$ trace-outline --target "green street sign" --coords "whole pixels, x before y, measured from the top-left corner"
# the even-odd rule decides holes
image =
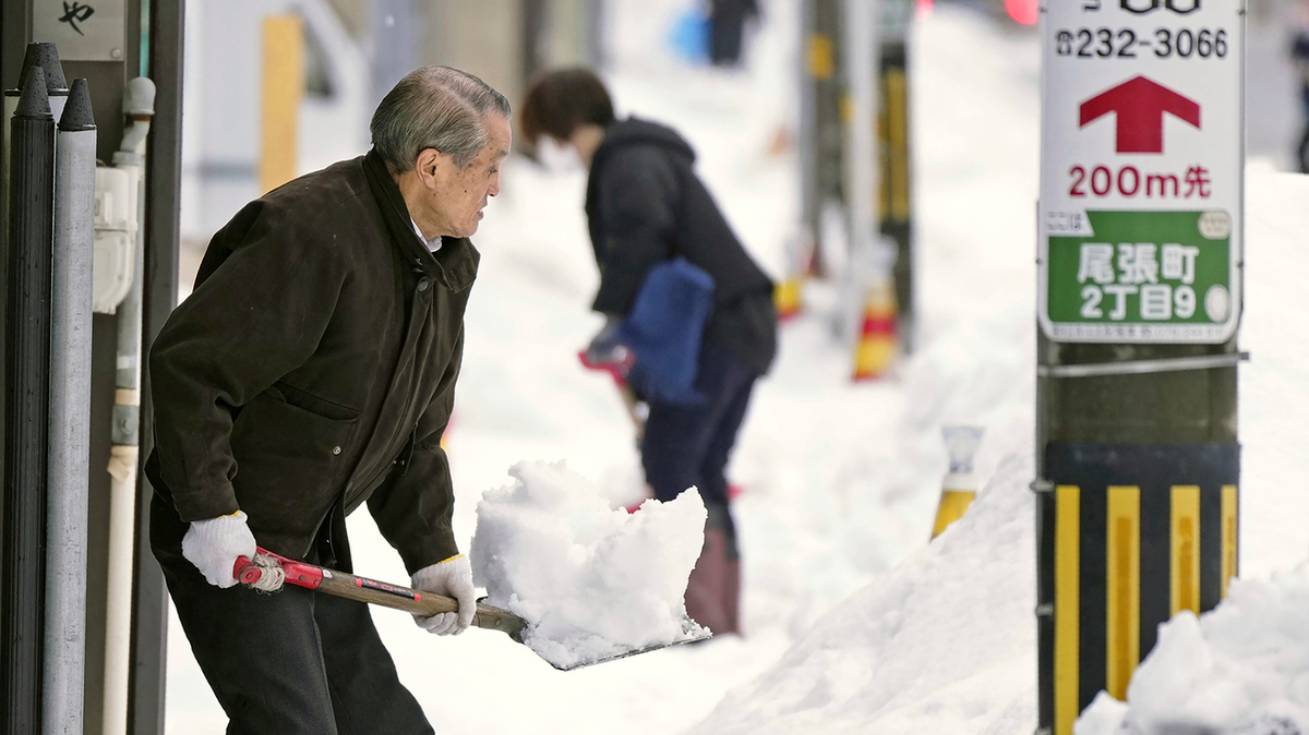
[[[1225,211],[1089,211],[1082,233],[1048,238],[1047,284],[1043,315],[1052,338],[1069,341],[1177,342],[1207,342],[1223,339],[1235,316],[1230,284],[1232,277],[1231,251],[1232,219]]]
[[[1234,337],[1240,320],[1244,229],[1243,68],[1244,47],[1243,2],[1203,2],[1196,0],[1047,0],[1042,5],[1042,134],[1038,240],[1040,327],[1047,338],[1058,342],[1219,344]]]

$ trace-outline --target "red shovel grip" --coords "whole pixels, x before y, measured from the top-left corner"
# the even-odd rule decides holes
[[[285,582],[311,590],[317,589],[323,581],[324,573],[322,567],[284,557],[261,547],[256,547],[256,555],[276,561],[285,573]],[[263,577],[263,569],[246,556],[239,556],[234,565],[233,576],[243,585],[254,585]]]
[[[233,575],[236,580],[243,585],[252,585],[257,583],[262,577],[262,569],[254,564],[250,558],[243,556],[239,556],[234,565]]]

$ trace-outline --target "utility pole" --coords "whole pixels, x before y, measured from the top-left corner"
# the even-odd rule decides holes
[[[1037,425],[1039,700],[1039,733],[1069,735],[1078,715],[1101,689],[1124,700],[1132,673],[1156,642],[1156,626],[1184,609],[1197,613],[1216,607],[1237,571],[1239,456],[1237,421],[1238,330],[1242,301],[1244,163],[1243,74],[1245,4],[1173,0],[1047,0],[1043,3],[1042,168],[1038,229],[1039,255]]]
[[[914,6],[910,0],[883,0],[880,28],[878,87],[878,152],[880,161],[879,190],[879,230],[884,239],[895,245],[893,273],[900,349],[907,354],[912,351],[914,339],[912,176],[911,120],[909,115],[910,89],[908,32],[913,18]]]
[[[843,170],[842,165],[844,128],[842,111],[846,103],[841,65],[841,0],[806,0],[803,9],[804,16],[802,105],[800,143],[802,174],[802,214],[803,226],[814,253],[811,262],[818,275],[823,275],[828,264],[818,254],[833,244],[824,241],[826,220],[838,215],[844,200]]]

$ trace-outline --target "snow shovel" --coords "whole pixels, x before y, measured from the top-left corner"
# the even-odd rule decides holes
[[[279,567],[285,576],[284,583],[360,602],[379,605],[424,616],[458,611],[458,603],[455,599],[353,575],[282,556],[258,546],[255,561],[243,556],[238,558],[234,567],[234,577],[245,586],[271,592],[281,588],[272,585],[264,575]],[[503,632],[516,642],[524,643],[523,635],[528,626],[524,619],[501,608],[479,603],[473,621],[475,627]],[[694,631],[695,627],[688,617],[685,623],[686,636],[681,640],[629,650],[592,660],[583,660],[568,666],[550,665],[559,670],[567,671],[709,638],[713,635],[705,628]]]
[[[621,348],[612,355],[612,359],[596,360],[591,359],[585,350],[581,350],[576,354],[583,367],[589,370],[607,373],[611,378],[623,402],[634,429],[638,446],[641,442],[644,431],[644,418],[641,411],[640,401],[626,379],[626,372],[632,367],[632,357],[626,349]]]

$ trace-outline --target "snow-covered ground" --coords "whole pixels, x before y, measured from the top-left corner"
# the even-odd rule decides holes
[[[432,638],[401,613],[375,611],[374,618],[405,680],[440,731],[452,735],[542,733],[949,733],[1023,735],[1034,731],[1036,694],[1034,509],[1031,495],[1034,338],[1039,51],[1034,33],[1016,34],[972,13],[941,7],[914,30],[915,189],[919,251],[919,349],[887,382],[851,385],[849,348],[830,337],[834,290],[824,283],[809,289],[810,310],[784,328],[778,366],[759,387],[730,472],[746,490],[735,505],[743,552],[745,635],[561,673],[503,634],[476,630],[455,638]],[[467,550],[481,493],[508,483],[507,468],[521,460],[563,461],[620,499],[630,496],[641,477],[623,405],[607,379],[581,370],[574,354],[600,323],[587,309],[596,279],[581,210],[583,173],[553,174],[513,160],[476,241],[484,258],[467,316],[467,352],[448,446],[458,495],[455,530]],[[1309,463],[1297,440],[1309,382],[1309,329],[1295,308],[1306,260],[1297,245],[1308,225],[1306,185],[1252,161],[1249,181],[1247,304],[1242,346],[1254,354],[1241,376],[1242,492],[1241,577],[1263,580],[1309,556],[1308,502],[1300,485]],[[627,35],[608,77],[621,109],[679,126],[700,152],[699,169],[743,238],[775,275],[799,213],[794,153],[768,154],[772,134],[796,114],[786,59],[795,50],[794,24],[772,23],[758,36],[748,72],[736,75],[673,65],[658,55],[666,22],[681,1],[614,2],[614,26]],[[950,422],[986,426],[977,469],[986,487],[967,516],[932,544],[927,541],[946,460],[939,430]],[[218,732],[224,721],[174,620],[170,635],[167,711],[169,732]],[[364,512],[349,519],[357,573],[403,582],[404,568]],[[1243,631],[1238,610],[1199,625],[1223,671],[1239,669],[1221,635]],[[1249,588],[1247,600],[1304,597],[1303,570]],[[1202,650],[1193,627],[1165,636],[1188,655]],[[1258,688],[1304,707],[1306,685]],[[1305,652],[1307,634],[1283,624],[1284,648]],[[790,0],[768,2],[769,18],[787,20]],[[1117,709],[1101,716],[1113,725],[1124,715]]]

